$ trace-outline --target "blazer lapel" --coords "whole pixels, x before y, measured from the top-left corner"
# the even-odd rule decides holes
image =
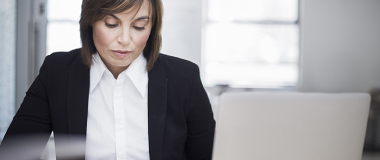
[[[158,58],[152,70],[148,74],[149,79],[148,84],[148,123],[149,145],[150,160],[162,160],[163,144],[164,127],[166,114],[167,96],[167,80],[165,77],[164,67]]]
[[[90,75],[89,68],[84,64],[80,54],[79,54],[73,64],[69,72],[68,93],[68,105],[67,107],[68,111],[68,115],[69,135],[86,135],[87,124],[88,106],[88,101],[90,81]]]

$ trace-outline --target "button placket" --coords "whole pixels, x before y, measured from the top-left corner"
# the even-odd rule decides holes
[[[124,159],[126,156],[126,143],[125,145],[126,139],[125,134],[126,132],[124,116],[124,110],[123,105],[124,107],[123,94],[124,96],[123,90],[125,82],[125,72],[121,73],[120,74],[116,80],[116,84],[114,90],[114,98],[113,96],[114,108],[115,128],[116,149],[116,150],[117,159]]]

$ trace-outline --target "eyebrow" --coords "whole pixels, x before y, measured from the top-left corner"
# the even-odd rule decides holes
[[[118,20],[120,20],[118,17],[113,14],[107,14]]]
[[[143,16],[141,17],[140,17],[134,20],[135,21],[146,19],[150,19],[149,16]]]
[[[140,17],[134,20],[135,21],[146,19],[150,19],[149,16],[143,16],[141,17]],[[107,14],[118,20],[120,20],[118,17],[113,14]]]

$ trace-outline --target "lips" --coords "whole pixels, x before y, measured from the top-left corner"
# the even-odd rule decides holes
[[[112,50],[112,52],[116,57],[123,58],[127,56],[132,53],[132,51],[128,51],[118,50]]]

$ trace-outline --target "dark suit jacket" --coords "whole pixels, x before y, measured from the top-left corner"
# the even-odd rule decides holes
[[[210,103],[207,95],[200,80],[199,69],[195,64],[188,61],[162,54],[160,54],[152,70],[148,72],[148,117],[149,151],[151,160],[164,160],[168,159],[172,160],[187,159],[211,159],[215,123]],[[12,144],[10,139],[16,135],[24,134],[41,133],[45,142],[35,146],[40,147],[41,152],[52,130],[56,140],[68,138],[78,135],[86,136],[86,131],[88,108],[88,103],[90,76],[89,68],[84,64],[80,54],[80,48],[69,52],[64,52],[54,53],[46,57],[39,74],[27,92],[24,100],[13,120],[4,138],[2,148]],[[61,141],[56,141],[56,151],[58,155],[61,151],[60,150]]]

